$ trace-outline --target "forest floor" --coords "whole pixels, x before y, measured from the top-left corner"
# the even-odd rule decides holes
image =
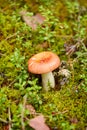
[[[56,0],[35,0],[31,1],[25,0],[12,0],[0,0],[0,130],[28,130],[37,129],[31,126],[30,121],[36,117],[43,115],[43,117],[37,119],[40,120],[40,119],[44,120],[37,125],[41,127],[37,130],[42,130],[43,124],[46,129],[55,130],[87,130],[87,5],[81,2],[69,0],[61,0],[56,2]],[[53,71],[54,78],[56,83],[55,88],[45,92],[42,86],[41,75],[33,74],[28,71],[28,60],[34,55],[38,53],[44,51],[50,51],[54,53],[60,57],[61,62],[60,67]]]

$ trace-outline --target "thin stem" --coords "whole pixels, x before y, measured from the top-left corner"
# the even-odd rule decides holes
[[[11,118],[11,114],[10,107],[8,108],[9,120],[9,130],[11,130],[11,121],[12,123]]]
[[[24,119],[24,114],[25,108],[27,97],[27,95],[25,95],[23,99],[23,106],[21,114],[21,120],[22,130],[25,130]]]
[[[17,32],[12,35],[8,36],[5,40],[7,40],[17,35],[18,33]]]
[[[7,124],[9,122],[4,119],[0,118],[0,122],[6,123]]]

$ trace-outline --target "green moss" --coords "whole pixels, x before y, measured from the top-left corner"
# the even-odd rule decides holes
[[[76,128],[82,128],[83,130],[83,124],[85,128],[84,122],[85,123],[87,122],[85,122],[86,120],[84,106],[86,102],[86,95],[83,93],[73,91],[72,88],[68,88],[68,85],[67,88],[65,88],[62,90],[55,92],[49,92],[45,94],[43,94],[43,101],[44,101],[42,106],[40,106],[40,112],[42,112],[47,118],[47,122],[49,122],[49,125],[59,128],[63,128],[62,124],[63,122],[68,126],[68,125],[72,125],[73,123],[75,129]],[[73,121],[72,120],[72,119],[77,121],[76,123]],[[70,123],[68,124],[65,123]]]

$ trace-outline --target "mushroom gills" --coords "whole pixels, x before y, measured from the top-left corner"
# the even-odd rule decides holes
[[[50,72],[42,74],[42,82],[43,88],[46,92],[47,91],[51,88],[54,88],[55,86],[55,80],[53,75],[52,72]]]

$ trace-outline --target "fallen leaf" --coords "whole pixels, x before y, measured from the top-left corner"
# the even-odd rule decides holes
[[[45,120],[43,115],[39,115],[41,116],[38,116],[32,119],[30,119],[29,124],[34,130],[50,130],[50,128],[45,124]]]
[[[23,20],[24,20],[26,24],[32,28],[32,30],[36,30],[36,29],[38,25],[39,23],[39,25],[43,24],[43,23],[45,19],[45,17],[38,13],[36,15],[32,16],[27,16],[27,12],[24,10],[20,12],[20,16],[21,15]]]
[[[45,16],[44,18],[41,14],[37,13],[34,17],[36,21],[40,24],[42,24],[44,22],[45,18]]]

